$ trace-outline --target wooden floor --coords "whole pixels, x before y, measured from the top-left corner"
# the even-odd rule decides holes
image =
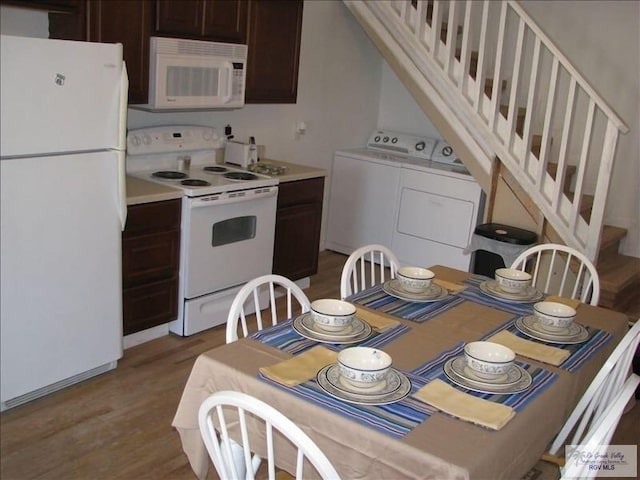
[[[152,479],[191,480],[195,478],[181,450],[178,434],[170,425],[193,362],[200,353],[224,343],[224,327],[217,328],[186,338],[170,335],[127,350],[116,370],[2,413],[0,420],[0,479],[5,480],[43,479],[48,480],[115,480]],[[311,286],[305,291],[310,299],[339,297],[339,278],[345,256],[326,251],[321,253],[319,273],[311,278]],[[614,444],[640,443],[640,403],[624,416]]]

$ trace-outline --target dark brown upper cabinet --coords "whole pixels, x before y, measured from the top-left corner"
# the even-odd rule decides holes
[[[301,37],[303,4],[303,0],[252,0],[250,5],[248,37],[248,50],[247,83],[245,97],[245,103],[296,103],[297,96],[298,71]]]
[[[248,4],[248,0],[157,0],[157,14],[154,34],[165,36],[169,36],[235,43],[246,43]]]
[[[129,104],[136,104],[147,103],[148,99],[149,67],[149,40],[153,23],[155,5],[153,0],[92,0],[87,3],[88,26],[87,33],[87,40],[96,42],[113,43],[121,43],[129,77]]]

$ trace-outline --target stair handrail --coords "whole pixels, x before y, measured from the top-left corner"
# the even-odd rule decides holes
[[[479,76],[472,78],[467,74],[468,60],[468,24],[464,24],[462,49],[460,60],[453,58],[454,11],[461,4],[467,21],[471,7],[470,2],[451,0],[449,10],[447,39],[442,41],[439,34],[443,13],[439,7],[447,2],[440,0],[378,0],[374,2],[351,0],[343,0],[354,14],[366,19],[362,9],[370,9],[379,19],[378,29],[386,29],[433,85],[450,85],[449,91],[440,90],[439,96],[451,99],[453,108],[473,109],[486,133],[467,131],[478,142],[477,147],[487,155],[486,134],[494,135],[493,147],[495,154],[520,180],[542,213],[567,244],[583,252],[594,262],[597,258],[604,214],[604,207],[609,186],[618,135],[628,132],[628,128],[535,22],[514,0],[501,1],[497,51],[502,55],[504,29],[507,21],[507,8],[512,9],[519,23],[518,48],[522,48],[521,37],[525,24],[535,39],[536,57],[541,45],[550,53],[553,63],[551,82],[556,83],[559,65],[569,77],[571,86],[567,101],[575,102],[576,84],[587,96],[589,104],[588,122],[583,133],[578,169],[575,178],[579,181],[571,199],[563,190],[567,164],[567,143],[572,124],[573,105],[568,103],[564,112],[565,125],[562,130],[558,166],[555,177],[546,172],[551,138],[550,116],[554,115],[551,105],[555,98],[555,85],[550,84],[539,158],[530,153],[531,139],[531,119],[527,117],[521,139],[515,136],[515,119],[518,109],[514,92],[510,96],[506,123],[498,114],[498,91],[502,82],[500,75],[501,56],[496,56],[495,62],[492,93],[487,103],[481,93],[485,71],[481,68],[485,53],[484,49],[479,53],[478,68]],[[600,160],[590,221],[583,219],[580,213],[581,197],[585,176],[595,107],[606,120],[606,128],[598,155]],[[483,12],[481,42],[485,41],[488,1],[482,3]],[[462,103],[450,95],[452,88],[460,91]],[[475,93],[472,102],[464,91],[468,85]],[[431,24],[427,23],[427,5],[432,6]],[[467,114],[461,114],[463,122],[471,121]],[[535,94],[530,90],[528,105]],[[437,80],[439,74],[445,82]],[[519,69],[519,58],[515,63]],[[412,41],[419,38],[419,44]]]
[[[594,100],[597,105],[608,117],[622,134],[628,133],[629,128],[615,112],[606,102],[591,86],[581,73],[573,65],[562,52],[522,7],[516,0],[506,0],[512,9],[523,19],[527,25],[560,62],[571,74],[573,79],[574,77],[584,91]]]

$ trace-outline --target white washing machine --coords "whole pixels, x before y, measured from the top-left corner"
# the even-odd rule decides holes
[[[365,148],[335,151],[330,184],[326,248],[348,255],[360,246],[374,243],[386,245],[393,250],[402,264],[430,266],[438,264],[469,271],[471,264],[471,257],[462,253],[470,241],[476,225],[481,221],[485,198],[480,187],[453,152],[450,146],[443,141],[378,129],[372,133]]]

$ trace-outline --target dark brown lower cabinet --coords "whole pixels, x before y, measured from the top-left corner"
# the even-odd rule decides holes
[[[122,252],[123,286],[123,334],[127,335],[171,321],[177,317],[178,301],[178,283],[180,236],[181,199],[129,206],[127,223],[123,236]]]
[[[293,280],[297,280],[317,273],[324,184],[324,177],[283,183],[279,185],[274,252],[273,272]]]

